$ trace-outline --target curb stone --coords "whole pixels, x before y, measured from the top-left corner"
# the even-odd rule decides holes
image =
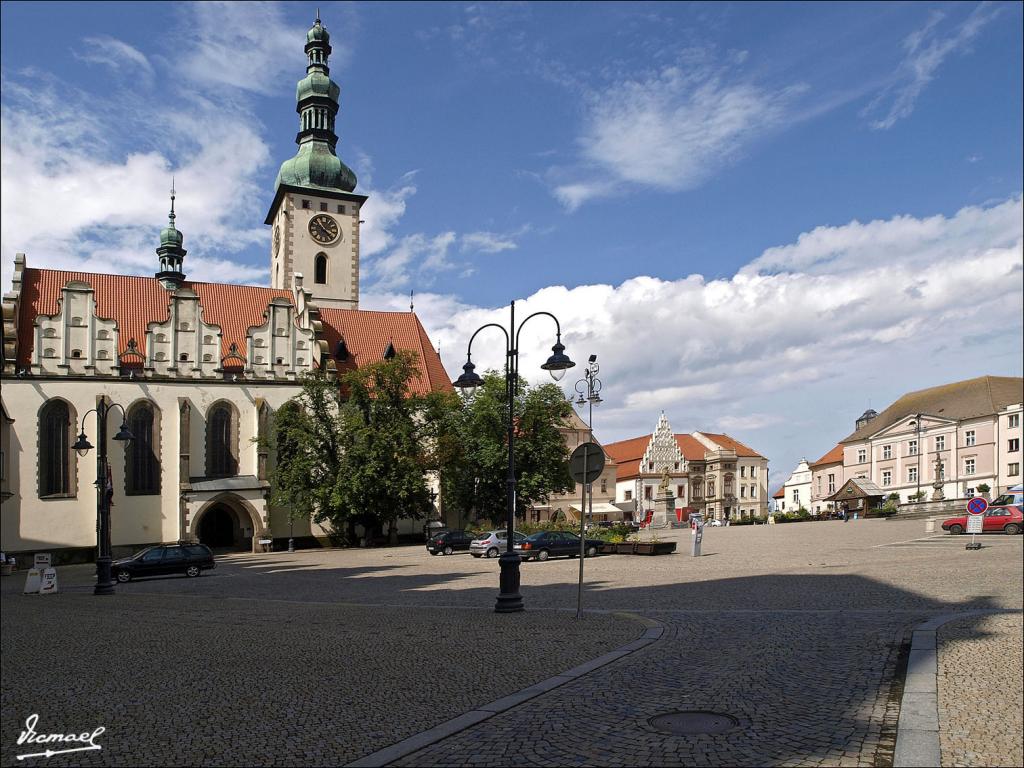
[[[616,612],[616,615],[636,621],[647,628],[639,638],[627,644],[555,676],[476,708],[420,733],[365,756],[348,764],[346,768],[376,768],[384,766],[501,713],[631,654],[658,641],[665,633],[665,626],[656,620],[625,612]]]

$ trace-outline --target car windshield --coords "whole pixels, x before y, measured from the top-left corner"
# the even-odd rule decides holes
[[[1022,500],[1024,500],[1024,494],[1003,494],[991,502],[991,506],[1005,506],[1021,504]]]

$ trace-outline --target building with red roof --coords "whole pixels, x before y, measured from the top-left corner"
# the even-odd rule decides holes
[[[704,432],[674,434],[664,412],[652,434],[611,443],[604,446],[606,453],[616,464],[616,503],[625,506],[632,504],[634,519],[643,519],[656,514],[666,489],[672,497],[677,519],[684,519],[690,512],[698,511],[710,518],[723,520],[767,513],[767,459],[746,445],[728,435]]]
[[[334,126],[339,90],[328,74],[329,34],[318,18],[306,38],[307,73],[296,88],[299,126],[297,154],[282,164],[265,224],[272,226],[269,287],[189,281],[184,236],[177,224],[172,191],[167,225],[158,233],[153,277],[42,269],[30,265],[24,254],[16,255],[12,289],[2,300],[2,467],[0,547],[6,552],[62,551],[62,556],[90,556],[96,545],[96,454],[81,456],[71,448],[80,433],[99,440],[95,411],[99,401],[117,404],[105,428],[112,436],[122,418],[135,438],[128,443],[110,440],[108,485],[115,503],[111,535],[115,551],[128,552],[159,541],[197,540],[218,548],[253,549],[294,536],[312,542],[331,533],[303,520],[290,529],[287,510],[273,509],[269,501],[274,454],[268,443],[275,412],[300,392],[302,375],[315,371],[339,372],[361,367],[405,350],[415,352],[420,366],[410,388],[417,394],[451,389],[450,378],[415,313],[359,310],[360,210],[367,197],[355,193],[356,176],[337,156]]]

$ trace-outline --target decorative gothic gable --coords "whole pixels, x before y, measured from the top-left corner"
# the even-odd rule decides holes
[[[270,302],[264,315],[265,320],[262,325],[250,327],[247,336],[247,365],[245,371],[246,377],[288,379],[295,379],[298,373],[311,369],[314,343],[314,330],[297,326],[294,306],[286,299],[278,297]]]
[[[61,291],[57,313],[53,315],[38,315],[35,321],[35,342],[32,364],[33,374],[90,374],[111,375],[117,372],[117,325],[115,321],[97,317],[93,288],[87,283],[75,280],[65,284]]]
[[[684,466],[684,458],[679,449],[675,436],[664,412],[662,412],[651,440],[644,454],[641,464],[641,471],[649,473],[660,473],[666,470],[671,473],[682,470]]]
[[[158,375],[186,378],[216,377],[220,368],[221,327],[203,322],[203,310],[196,292],[186,287],[178,290],[170,295],[167,320],[161,323],[152,322],[147,325],[145,346],[146,354],[146,368]]]

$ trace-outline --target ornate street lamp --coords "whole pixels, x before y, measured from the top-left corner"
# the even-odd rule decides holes
[[[93,448],[84,431],[85,418],[91,413],[96,412],[98,435],[97,470],[97,562],[97,581],[94,591],[94,595],[105,595],[114,594],[114,583],[111,570],[112,559],[111,552],[110,495],[107,488],[108,464],[106,448],[107,427],[106,423],[109,410],[116,407],[122,412],[122,425],[113,439],[127,443],[135,438],[128,428],[126,413],[121,405],[114,403],[108,403],[104,395],[100,400],[96,408],[88,410],[83,416],[80,434],[72,448],[81,456],[85,456],[87,452]]]
[[[576,365],[564,352],[565,348],[560,339],[560,323],[553,314],[544,311],[532,313],[516,327],[514,301],[510,305],[510,329],[496,323],[489,323],[477,329],[471,337],[467,346],[467,362],[463,367],[463,373],[452,385],[471,396],[484,381],[475,373],[475,367],[471,359],[471,349],[473,341],[479,332],[490,327],[499,328],[506,338],[506,377],[508,468],[506,481],[507,491],[507,550],[499,557],[500,573],[500,588],[495,607],[495,612],[517,612],[525,609],[520,591],[520,556],[513,550],[516,492],[514,438],[514,405],[518,387],[519,349],[519,334],[525,324],[533,317],[545,315],[553,319],[556,325],[556,342],[552,349],[552,354],[540,368],[548,371],[554,380],[559,381],[564,375],[564,371]]]
[[[584,405],[588,406],[588,442],[593,442],[593,430],[592,425],[593,407],[598,405],[603,401],[599,393],[601,389],[601,381],[595,376],[600,371],[596,354],[591,354],[588,359],[588,365],[584,372],[584,377],[576,382],[575,389],[578,395],[574,404],[582,409]],[[593,488],[592,483],[584,483],[584,489],[589,507],[589,512],[582,507],[586,506],[581,503],[579,572],[576,619],[580,619],[582,608],[582,591],[586,538],[586,520],[593,521]],[[583,468],[586,469],[586,461]]]

